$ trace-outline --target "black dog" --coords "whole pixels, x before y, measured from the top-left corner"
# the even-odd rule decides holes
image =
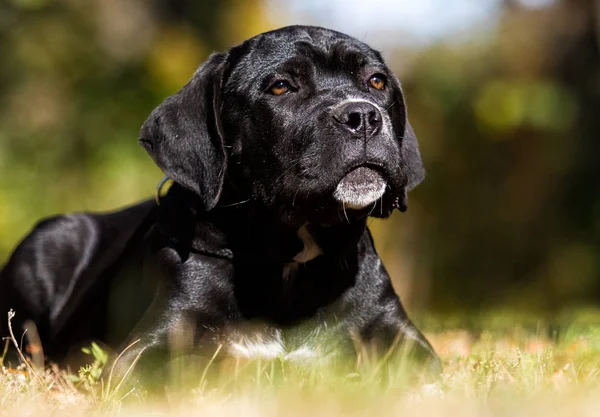
[[[21,333],[26,320],[35,322],[47,357],[63,361],[71,348],[95,340],[117,347],[140,337],[135,353],[145,348],[148,355],[168,349],[171,331],[182,328],[195,348],[222,344],[231,355],[298,358],[324,353],[320,336],[347,342],[355,337],[388,348],[397,340],[412,341],[437,365],[434,350],[408,318],[377,255],[366,224],[368,216],[388,217],[394,209],[406,210],[406,193],[425,177],[416,139],[408,121],[400,84],[377,51],[348,36],[323,28],[295,26],[261,34],[224,53],[212,54],[186,86],[155,109],[141,129],[140,142],[158,165],[175,183],[158,204],[151,200],[115,213],[62,215],[41,221],[17,248],[0,275],[0,310],[5,314],[11,308],[17,312],[13,326]],[[0,337],[8,332],[5,318],[0,320]]]

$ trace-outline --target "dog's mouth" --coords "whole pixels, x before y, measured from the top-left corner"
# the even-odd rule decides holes
[[[347,209],[359,210],[367,207],[378,201],[384,194],[387,188],[387,184],[381,172],[381,167],[376,165],[364,164],[350,170],[341,180],[338,184],[334,192],[333,197]]]

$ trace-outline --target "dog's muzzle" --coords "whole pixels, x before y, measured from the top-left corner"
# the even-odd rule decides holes
[[[336,200],[344,205],[345,208],[353,209],[357,210],[362,209],[374,203],[382,197],[386,190],[387,185],[381,174],[374,169],[362,166],[351,171],[342,178],[337,187],[333,195]]]

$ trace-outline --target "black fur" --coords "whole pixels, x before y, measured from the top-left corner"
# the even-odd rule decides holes
[[[47,357],[61,361],[79,345],[96,340],[117,348],[141,337],[130,358],[144,347],[155,353],[168,349],[170,332],[188,323],[195,348],[213,346],[247,333],[250,324],[261,323],[261,328],[278,331],[286,348],[292,349],[309,340],[298,329],[325,328],[348,342],[351,335],[389,347],[397,336],[413,341],[437,365],[436,353],[406,315],[374,247],[366,222],[368,216],[388,217],[395,208],[406,209],[406,193],[423,179],[424,173],[414,132],[407,121],[406,108],[399,82],[376,51],[349,36],[322,28],[293,26],[262,34],[224,53],[212,54],[182,89],[155,109],[141,129],[140,142],[175,184],[157,206],[152,200],[111,214],[79,214],[54,217],[41,222],[18,247],[0,274],[0,310],[4,314],[11,308],[17,312],[14,325],[20,333],[26,319],[36,322]],[[364,207],[348,208],[332,196],[342,181],[354,181],[369,187],[373,178],[384,178],[385,194]],[[317,244],[322,254],[307,262],[294,262],[294,257],[302,250],[301,227]],[[372,74],[380,74],[387,84],[381,91],[368,84]],[[288,91],[278,96],[269,89],[279,79],[287,82]],[[7,333],[5,318],[0,320],[1,336]],[[348,105],[348,98],[365,105]]]

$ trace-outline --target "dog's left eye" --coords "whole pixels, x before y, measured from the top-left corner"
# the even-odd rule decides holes
[[[278,80],[271,86],[269,90],[272,94],[276,95],[280,95],[285,93],[292,89],[290,83],[285,80]]]
[[[374,74],[369,80],[369,82],[370,86],[378,90],[383,90],[385,87],[385,78],[384,76],[379,74]]]

